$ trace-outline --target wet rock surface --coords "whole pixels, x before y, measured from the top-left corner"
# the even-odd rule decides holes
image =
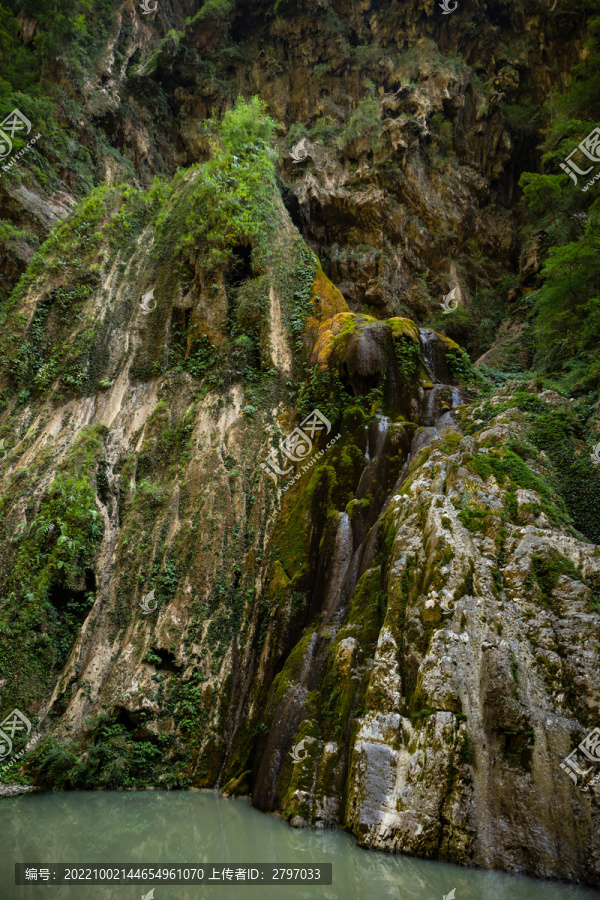
[[[0,783],[0,798],[7,797],[11,797],[40,790],[40,788],[35,786],[27,785],[9,784],[11,785]]]
[[[62,56],[51,61],[57,82],[68,81],[77,117],[59,91],[58,112],[71,122],[77,164],[45,133],[47,160],[0,181],[2,305],[0,622],[2,635],[1,709],[18,707],[34,719],[44,739],[24,764],[37,785],[56,788],[217,787],[301,826],[346,827],[364,847],[600,885],[599,788],[574,783],[559,764],[599,721],[600,550],[582,499],[559,489],[572,461],[552,454],[553,414],[571,423],[569,400],[520,376],[480,397],[477,377],[456,339],[480,355],[481,296],[512,304],[509,317],[487,341],[480,363],[530,362],[523,303],[543,265],[543,233],[522,247],[514,201],[521,171],[539,171],[538,133],[515,123],[583,53],[577,15],[540,2],[486,14],[463,10],[449,24],[431,4],[316,4],[291,14],[285,4],[229,3],[224,17],[175,0],[147,21],[133,5],[118,6],[107,45],[79,88]],[[261,134],[227,156],[227,134],[214,135],[205,119],[223,117],[237,93],[261,95],[277,123],[275,152],[261,153]],[[19,26],[29,48],[39,25],[23,14]],[[316,407],[322,424],[309,437],[299,427]],[[573,428],[572,455],[586,453],[586,439]],[[451,316],[439,307],[452,287],[458,306]],[[36,789],[3,784],[0,797]],[[301,160],[290,155],[302,139],[310,148]]]

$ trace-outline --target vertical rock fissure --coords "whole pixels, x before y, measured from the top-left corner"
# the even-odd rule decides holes
[[[307,698],[311,692],[321,690],[327,658],[338,631],[344,620],[350,600],[360,578],[371,566],[376,553],[380,526],[392,498],[397,492],[408,472],[410,460],[421,447],[425,446],[450,427],[455,428],[450,411],[441,411],[436,395],[444,390],[453,408],[463,402],[462,391],[441,380],[424,396],[418,420],[428,422],[415,436],[405,462],[392,490],[379,501],[378,508],[370,510],[369,518],[357,534],[346,511],[339,513],[331,555],[326,572],[321,571],[325,562],[320,561],[315,578],[315,586],[321,584],[320,598],[313,597],[313,607],[317,610],[313,621],[314,633],[304,654],[298,675],[279,702],[273,716],[271,730],[259,763],[253,791],[253,805],[264,810],[274,810],[277,805],[277,785],[284,761],[306,713]],[[386,441],[392,424],[388,417],[381,415],[372,420],[368,428],[368,440],[364,466],[355,493],[357,500],[365,499],[381,479],[386,458]],[[434,377],[450,379],[442,343],[433,332],[420,328],[424,358]],[[314,808],[316,773],[310,793],[310,808]]]

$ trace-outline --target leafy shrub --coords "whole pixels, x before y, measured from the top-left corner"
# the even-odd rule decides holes
[[[217,359],[218,351],[208,339],[204,336],[194,343],[191,351],[186,363],[186,368],[194,378],[202,379],[206,374],[214,365]]]
[[[357,107],[341,135],[342,146],[346,148],[351,144],[363,138],[372,138],[372,149],[378,149],[381,144],[381,130],[382,124],[377,100],[372,96],[359,101]]]
[[[532,555],[532,578],[537,584],[541,591],[545,604],[550,603],[552,592],[558,584],[560,576],[565,575],[576,580],[581,580],[581,575],[569,558],[557,551],[551,549],[545,557],[537,554]]]

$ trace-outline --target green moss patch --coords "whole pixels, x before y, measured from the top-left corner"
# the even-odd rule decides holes
[[[532,571],[529,577],[529,587],[533,581],[541,591],[544,605],[552,605],[552,592],[557,587],[560,577],[564,575],[579,581],[583,580],[581,575],[570,559],[557,551],[551,549],[544,557],[535,553],[532,557]]]
[[[38,504],[30,510],[31,519],[14,541],[5,543],[0,588],[0,631],[3,635],[3,652],[0,659],[0,675],[6,679],[5,696],[11,702],[29,709],[40,701],[55,675],[64,666],[71,648],[94,599],[95,580],[91,569],[104,530],[96,503],[96,472],[103,449],[104,426],[85,428]],[[10,502],[10,495],[4,496],[5,505]]]

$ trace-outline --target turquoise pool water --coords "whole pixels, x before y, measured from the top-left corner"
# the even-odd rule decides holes
[[[142,900],[154,886],[154,900],[222,900],[252,898],[271,900],[379,900],[387,897],[402,900],[441,900],[453,891],[455,900],[596,900],[600,894],[590,888],[545,882],[436,862],[362,850],[347,833],[294,829],[280,820],[254,810],[246,799],[225,799],[212,792],[74,792],[29,794],[0,800],[0,899],[7,900]],[[61,885],[33,884],[15,887],[14,863],[51,863],[94,864],[107,867],[122,863],[137,865],[161,865],[219,863],[228,865],[267,862],[290,863],[307,867],[312,863],[332,862],[334,879],[331,886],[301,885],[256,886],[247,884],[197,885]]]

